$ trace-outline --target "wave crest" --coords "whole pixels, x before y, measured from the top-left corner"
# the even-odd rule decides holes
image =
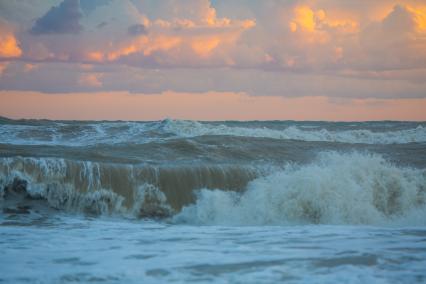
[[[174,217],[174,221],[197,224],[237,225],[315,224],[385,224],[393,222],[401,222],[407,224],[426,224],[426,172],[422,170],[398,167],[388,162],[382,157],[378,155],[357,153],[341,154],[334,152],[320,153],[318,158],[314,163],[299,167],[289,166],[284,170],[276,172],[265,177],[258,178],[248,184],[247,189],[244,193],[229,192],[204,189],[198,192],[197,200],[195,204],[185,207],[179,214]]]

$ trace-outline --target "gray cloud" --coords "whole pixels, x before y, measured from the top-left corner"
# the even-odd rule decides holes
[[[140,24],[136,24],[131,26],[128,28],[128,33],[135,36],[140,35],[147,34],[147,31],[144,25]]]
[[[100,23],[96,26],[98,29],[101,29],[108,25],[108,23],[104,21]]]
[[[59,6],[55,6],[50,9],[45,15],[38,19],[36,21],[30,32],[37,35],[40,34],[75,34],[80,32],[83,28],[79,21],[82,16],[79,5],[79,0],[64,0]]]
[[[60,63],[41,64],[31,71],[26,70],[24,62],[11,62],[0,79],[0,84],[3,90],[24,90],[51,93],[91,92],[96,91],[128,91],[132,93],[154,94],[172,90],[176,92],[193,93],[202,93],[207,91],[228,92],[244,92],[251,95],[292,97],[305,96],[324,96],[334,98],[423,98],[426,91],[426,84],[420,79],[424,78],[425,70],[409,71],[401,70],[383,74],[367,74],[365,78],[360,74],[345,75],[297,74],[289,72],[269,72],[257,70],[221,68],[203,69],[196,70],[187,68],[167,69],[144,69],[110,65],[82,66],[78,64]],[[102,86],[95,88],[79,84],[80,77],[91,74],[102,74]],[[415,76],[418,80],[412,81]]]
[[[86,14],[89,14],[94,11],[97,7],[107,5],[113,0],[80,0],[80,7],[82,11]]]

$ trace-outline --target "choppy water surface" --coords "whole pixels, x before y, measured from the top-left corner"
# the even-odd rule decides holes
[[[154,283],[158,282],[273,283],[285,280],[290,283],[426,283],[426,157],[426,122],[366,122],[360,123],[279,121],[267,122],[205,122],[170,120],[151,122],[93,122],[29,120],[12,120],[1,118],[0,126],[0,283]]]
[[[86,219],[82,217],[58,216],[47,220],[33,220],[25,225],[15,223],[11,220],[4,220],[0,231],[2,253],[1,257],[2,273],[0,277],[4,282],[17,283],[131,283],[176,282],[180,283],[195,282],[275,283],[283,281],[293,283],[423,283],[426,279],[426,228],[388,228],[357,226],[264,226],[247,227],[225,226],[198,226],[178,225],[144,220],[134,221],[115,219]]]

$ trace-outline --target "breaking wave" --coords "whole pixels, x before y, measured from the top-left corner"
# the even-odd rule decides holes
[[[177,167],[116,164],[49,158],[0,158],[0,207],[7,211],[14,206],[30,206],[32,201],[45,201],[50,207],[55,209],[93,214],[130,214],[136,217],[167,217],[178,211],[184,206],[194,201],[193,190],[206,187],[211,188],[219,187],[225,190],[242,190],[248,182],[260,174],[261,170],[252,167],[219,165],[181,166]]]
[[[198,191],[196,203],[186,207],[174,217],[174,221],[179,223],[221,225],[272,225],[295,224],[377,224],[426,225],[426,170],[397,167],[378,155],[357,153],[342,154],[334,152],[327,152],[320,154],[314,163],[302,166],[289,166],[285,169],[254,180],[249,183],[245,192],[241,193],[206,189]]]
[[[164,120],[164,129],[179,136],[188,137],[192,137],[206,135],[225,135],[251,137],[259,137],[279,139],[288,139],[308,141],[342,142],[347,143],[382,144],[398,144],[416,142],[426,142],[426,128],[420,125],[415,128],[402,130],[379,132],[375,132],[365,129],[331,131],[324,129],[314,129],[308,130],[302,129],[296,126],[289,126],[281,130],[266,128],[234,127],[228,126],[224,124],[215,124],[201,123],[196,121],[182,120]]]
[[[216,225],[277,225],[300,224],[375,224],[426,225],[426,170],[406,167],[396,166],[377,154],[354,152],[349,153],[323,152],[310,164],[288,164],[281,167],[256,168],[231,165],[162,167],[100,163],[50,158],[0,158],[0,206],[4,212],[17,212],[22,208],[29,211],[34,202],[53,209],[91,214],[117,214],[139,218],[162,218],[177,223]]]

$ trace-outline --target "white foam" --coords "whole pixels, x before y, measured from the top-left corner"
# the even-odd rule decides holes
[[[13,124],[9,125],[0,125],[0,143],[19,145],[51,145],[74,146],[84,146],[100,144],[113,144],[133,142],[134,143],[143,143],[151,141],[153,138],[146,134],[148,132],[158,127],[158,123],[119,122],[107,122],[88,124],[71,123],[67,124],[53,122],[49,125],[17,125]]]
[[[263,128],[229,127],[223,124],[218,125],[214,124],[202,123],[196,121],[178,120],[166,120],[164,128],[167,131],[183,137],[192,137],[206,135],[225,135],[251,137],[260,137],[280,139],[290,139],[308,141],[318,141],[335,142],[354,143],[377,144],[394,144],[416,142],[426,142],[426,129],[420,125],[415,128],[403,130],[380,132],[374,132],[366,129],[337,131],[329,131],[325,129],[315,130],[307,130],[294,126],[290,126],[282,130]]]
[[[173,210],[167,202],[166,195],[158,189],[158,187],[148,183],[144,183],[137,188],[134,193],[133,209],[132,210],[133,215],[139,217],[163,217],[172,215]]]
[[[196,203],[184,208],[179,214],[175,216],[174,221],[195,224],[246,225],[304,224],[309,223],[334,224],[399,224],[403,223],[421,225],[426,225],[426,171],[417,169],[401,168],[391,164],[378,155],[357,153],[341,154],[334,152],[321,153],[317,160],[311,164],[299,167],[288,166],[285,170],[279,171],[268,176],[259,178],[249,183],[246,191],[242,194],[220,190],[202,189],[198,194]]]
[[[124,213],[128,210],[123,206],[124,197],[109,189],[103,188],[100,179],[100,175],[99,164],[88,161],[80,162],[76,164],[76,173],[79,179],[71,180],[67,180],[67,174],[74,169],[67,164],[64,159],[46,158],[2,158],[0,161],[0,198],[4,198],[4,188],[13,184],[16,179],[26,181],[25,191],[32,198],[46,200],[50,207],[57,209],[95,214],[107,214]]]
[[[107,144],[132,143],[139,144],[166,139],[180,137],[193,137],[205,135],[225,135],[249,137],[261,137],[279,139],[290,139],[308,141],[317,141],[372,144],[395,144],[415,142],[426,142],[426,128],[421,125],[408,129],[392,131],[390,126],[386,131],[376,132],[367,129],[345,130],[332,131],[302,124],[290,126],[280,129],[245,127],[213,123],[203,123],[196,121],[167,119],[162,121],[152,122],[113,122],[81,123],[75,122],[66,124],[52,121],[49,125],[32,125],[4,124],[0,125],[0,143],[19,145],[52,145],[75,146],[84,146],[100,144]],[[164,132],[175,134],[167,138],[163,136]]]

